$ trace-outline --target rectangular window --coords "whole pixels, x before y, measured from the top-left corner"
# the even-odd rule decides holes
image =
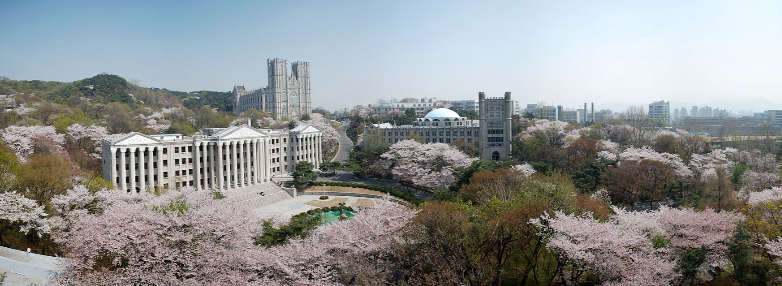
[[[180,176],[180,171],[176,170],[178,171],[175,171],[175,176]]]
[[[174,149],[174,153],[179,153],[179,147],[175,147]]]
[[[167,165],[168,161],[167,160],[163,160],[163,166],[168,166],[168,163]]]
[[[188,146],[187,150],[189,151],[187,152],[192,152],[192,146]]]
[[[168,172],[163,172],[163,176],[164,178],[168,178]]]
[[[179,159],[175,159],[175,165],[179,165],[180,164],[180,160]]]
[[[188,163],[192,163],[193,162],[192,158],[188,158]]]
[[[167,148],[163,148],[163,154],[167,154]]]

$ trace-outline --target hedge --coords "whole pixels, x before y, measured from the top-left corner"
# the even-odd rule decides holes
[[[415,204],[416,206],[420,204],[421,200],[410,194],[403,192],[399,190],[387,187],[382,186],[365,184],[358,183],[338,182],[334,182],[319,181],[315,182],[311,182],[310,185],[315,186],[323,186],[321,185],[331,186],[350,187],[367,189],[384,193],[388,193],[393,196],[409,202]]]

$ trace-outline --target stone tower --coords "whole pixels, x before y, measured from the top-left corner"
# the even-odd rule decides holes
[[[480,124],[479,128],[480,136],[480,146],[482,151],[481,158],[484,160],[495,160],[493,161],[505,160],[511,152],[511,129],[513,110],[513,103],[510,92],[506,92],[503,98],[486,98],[484,92],[479,92],[479,114]]]
[[[269,98],[268,101],[270,105],[267,111],[275,115],[277,119],[297,117],[306,113],[311,113],[310,78],[309,62],[294,62],[291,66],[293,72],[289,75],[287,61],[275,58],[267,60],[268,76],[268,85],[267,90]]]
[[[234,98],[234,113],[239,114],[252,108],[259,110],[268,112],[277,119],[298,117],[303,114],[311,113],[312,107],[311,102],[310,71],[308,62],[294,62],[291,66],[291,72],[289,75],[287,61],[282,59],[267,59],[267,65],[268,83],[267,87],[254,90],[246,90],[244,86],[234,86],[233,92]]]

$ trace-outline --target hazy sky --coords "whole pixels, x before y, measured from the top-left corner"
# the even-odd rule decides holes
[[[202,90],[229,91],[235,83],[257,88],[267,85],[266,58],[311,61],[313,105],[334,109],[375,102],[377,98],[434,97],[441,99],[477,99],[477,93],[484,90],[488,96],[501,96],[504,91],[512,91],[514,99],[526,104],[542,101],[573,107],[589,102],[650,102],[658,100],[705,102],[715,99],[765,98],[782,104],[782,1],[497,1],[257,1],[222,3],[218,1],[0,1],[0,74],[13,79],[73,81],[105,72],[139,80],[141,85],[187,91]]]

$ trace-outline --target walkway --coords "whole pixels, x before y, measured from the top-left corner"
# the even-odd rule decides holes
[[[346,134],[346,131],[350,124],[351,123],[347,122],[343,123],[339,130],[340,135],[339,140],[339,148],[337,153],[332,160],[333,161],[344,163],[347,163],[349,159],[349,154],[352,149],[354,145],[353,143]]]
[[[17,285],[40,284],[45,283],[48,278],[52,277],[58,268],[59,258],[35,254],[29,254],[25,252],[5,247],[0,247],[0,273],[6,273],[7,276],[4,285]]]
[[[367,178],[357,178],[351,173],[340,171],[336,171],[336,175],[322,174],[324,173],[319,174],[317,181],[338,182],[363,183],[363,184],[376,185],[392,188],[410,194],[423,201],[432,196],[432,193],[413,188],[410,188],[402,185],[398,182],[394,180]]]

